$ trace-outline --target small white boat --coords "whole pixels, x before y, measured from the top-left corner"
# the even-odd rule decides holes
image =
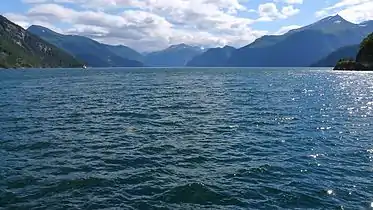
[[[87,69],[87,66],[85,65],[84,64],[82,68],[84,69]]]

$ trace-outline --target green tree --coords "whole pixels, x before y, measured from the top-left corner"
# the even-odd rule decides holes
[[[360,46],[360,50],[356,58],[356,61],[366,65],[372,66],[373,62],[373,33],[372,33],[362,41]]]

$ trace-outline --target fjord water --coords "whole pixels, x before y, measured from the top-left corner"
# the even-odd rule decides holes
[[[260,209],[298,208],[319,209],[369,209],[373,204],[373,74],[356,72],[333,72],[329,70],[289,69],[140,69],[36,70],[0,70],[0,208],[27,209]]]

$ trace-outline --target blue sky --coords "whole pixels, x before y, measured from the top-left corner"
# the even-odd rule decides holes
[[[83,35],[110,44],[124,44],[141,51],[145,51],[161,49],[173,44],[185,43],[195,45],[201,45],[210,47],[227,45],[240,46],[246,45],[262,35],[269,34],[280,34],[292,29],[312,23],[326,16],[338,13],[351,22],[360,22],[373,19],[373,1],[368,0],[246,0],[2,0],[0,7],[1,13],[11,20],[24,27],[34,24],[45,26],[60,33]]]

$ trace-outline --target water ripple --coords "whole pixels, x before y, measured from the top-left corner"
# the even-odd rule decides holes
[[[93,69],[89,71],[69,70],[58,70],[0,71],[0,209],[272,209],[367,209],[372,207],[373,188],[370,182],[373,178],[372,111],[372,100],[373,74],[365,73],[276,69],[100,69]]]

